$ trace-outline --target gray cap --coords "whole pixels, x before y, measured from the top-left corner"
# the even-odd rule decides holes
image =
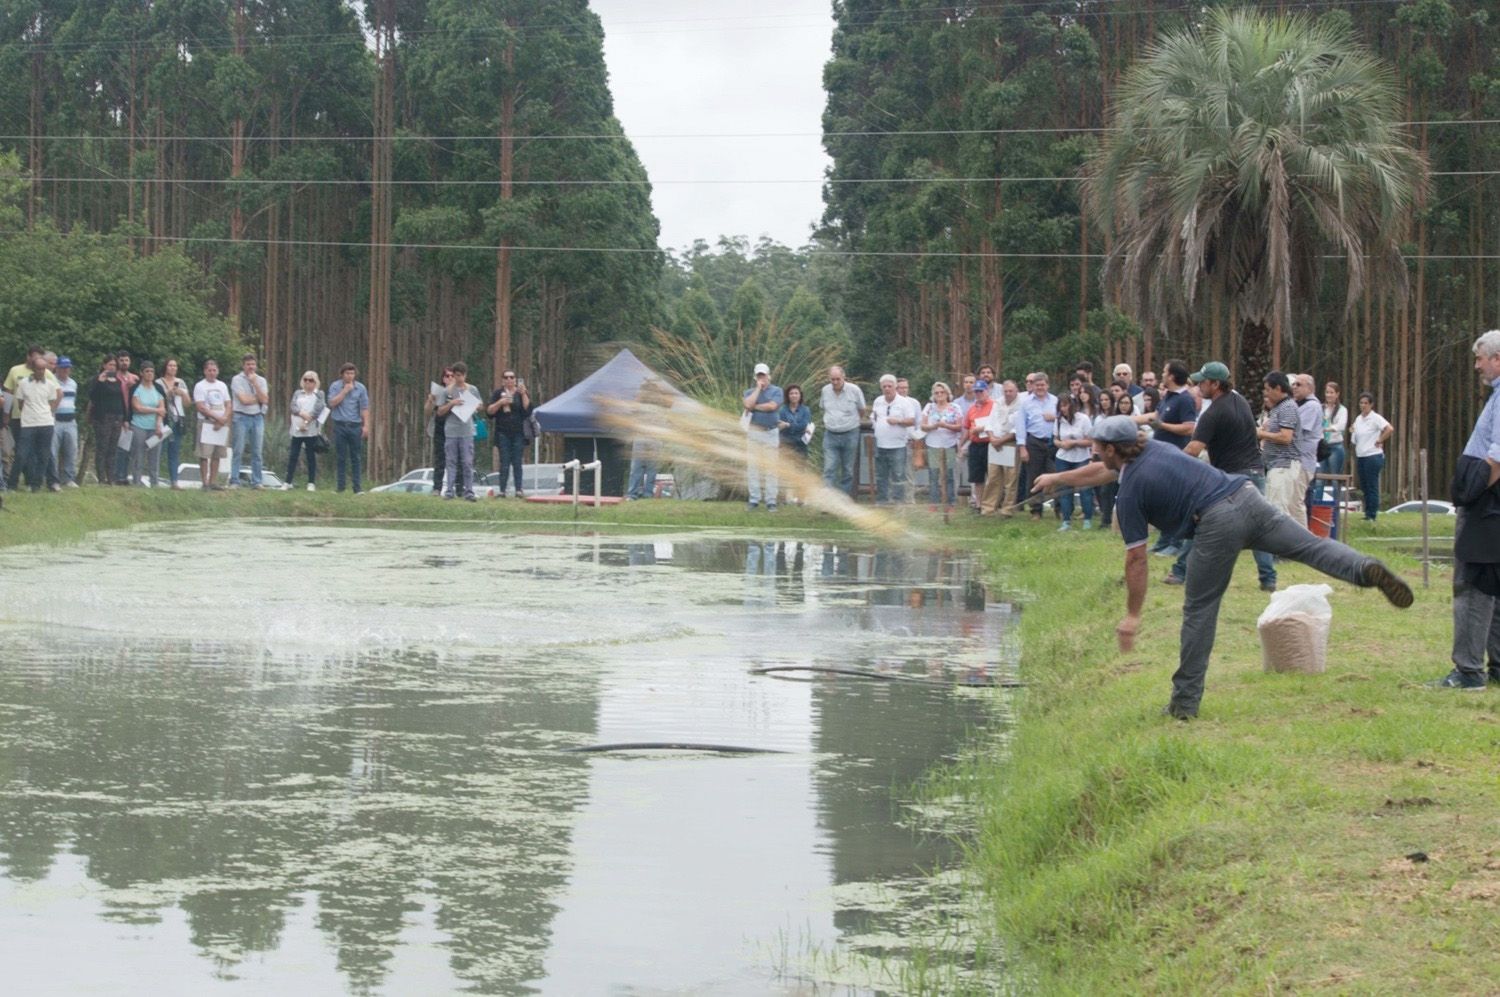
[[[770,375],[770,369],[768,365],[764,363],[757,363],[754,368],[753,374],[758,375],[763,374]]]
[[[1102,443],[1128,443],[1135,442],[1139,435],[1138,427],[1130,416],[1110,416],[1096,422],[1090,435],[1093,440]]]

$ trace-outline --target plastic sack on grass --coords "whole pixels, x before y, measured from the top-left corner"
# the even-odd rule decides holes
[[[1257,627],[1261,642],[1263,669],[1268,672],[1323,673],[1326,668],[1326,651],[1333,610],[1327,598],[1334,590],[1326,584],[1290,586],[1273,594],[1269,604],[1257,620]]]

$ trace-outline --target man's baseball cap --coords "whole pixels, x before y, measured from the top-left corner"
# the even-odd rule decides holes
[[[60,356],[57,360],[56,365],[60,368],[71,368],[74,364],[68,356]]]
[[[1205,380],[1211,380],[1222,383],[1228,383],[1231,378],[1230,372],[1226,365],[1217,361],[1212,361],[1204,364],[1202,368],[1190,376],[1190,382],[1195,383]]]
[[[1101,443],[1128,443],[1138,440],[1139,431],[1135,422],[1128,416],[1111,416],[1100,420],[1094,424],[1091,434],[1092,439]]]
[[[770,369],[768,365],[764,363],[757,363],[754,368],[754,374],[757,375],[763,374],[770,375]]]
[[[990,386],[990,382],[982,378],[975,381],[973,388],[976,391],[987,391]]]

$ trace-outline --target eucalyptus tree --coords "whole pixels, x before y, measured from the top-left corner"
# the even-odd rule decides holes
[[[1292,337],[1296,319],[1317,303],[1321,281],[1332,276],[1331,259],[1340,260],[1346,313],[1375,286],[1405,297],[1408,279],[1399,239],[1427,178],[1424,159],[1406,142],[1399,124],[1401,104],[1391,68],[1354,42],[1342,23],[1221,10],[1212,12],[1204,25],[1164,35],[1128,73],[1115,93],[1112,128],[1090,161],[1084,197],[1099,223],[1113,238],[1102,277],[1107,287],[1117,287],[1124,307],[1142,322],[1165,330],[1170,323],[1199,320],[1221,299],[1239,322],[1241,383],[1254,385],[1271,366],[1279,365],[1283,337]]]

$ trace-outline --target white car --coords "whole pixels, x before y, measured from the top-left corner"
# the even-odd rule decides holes
[[[178,468],[178,484],[181,489],[200,490],[202,486],[199,463],[181,463]],[[262,488],[267,489],[281,489],[284,483],[271,470],[262,470]],[[241,466],[239,483],[243,486],[249,486],[251,471],[248,466]],[[221,464],[218,471],[219,480],[228,480],[228,463],[226,458]]]
[[[420,480],[411,480],[404,478],[398,481],[368,489],[372,493],[415,494],[432,494],[432,485],[430,479],[426,481]]]
[[[1427,504],[1427,511],[1429,515],[1456,516],[1456,508],[1448,501],[1428,499]],[[1421,513],[1423,503],[1419,500],[1401,503],[1383,512],[1389,513]]]

